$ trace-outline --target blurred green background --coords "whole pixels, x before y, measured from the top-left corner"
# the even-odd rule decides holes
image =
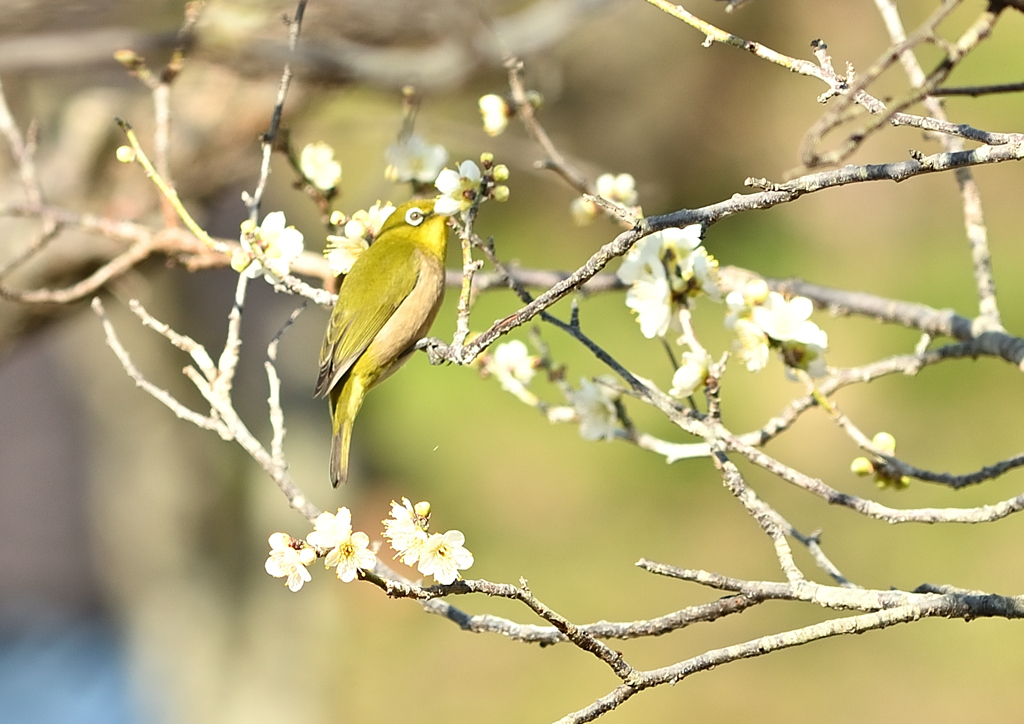
[[[0,623],[5,634],[86,619],[106,622],[122,644],[139,722],[398,721],[420,717],[453,722],[549,722],[604,695],[619,683],[604,665],[567,645],[544,649],[466,632],[406,601],[389,601],[370,585],[341,585],[318,566],[299,595],[262,571],[271,531],[309,532],[266,476],[236,447],[186,425],[132,384],[105,346],[98,321],[84,305],[36,314],[2,301],[5,358],[0,362]],[[525,576],[537,597],[576,623],[643,619],[716,598],[714,592],[642,573],[632,565],[639,557],[751,579],[781,579],[770,543],[702,459],[672,464],[626,444],[585,442],[571,425],[553,426],[472,369],[429,366],[422,354],[369,397],[354,432],[352,484],[331,492],[327,479],[329,428],[325,405],[310,398],[327,310],[310,309],[287,331],[279,352],[291,474],[319,508],[351,507],[356,527],[377,538],[391,499],[430,500],[436,529],[460,528],[477,560],[467,576],[512,583]],[[747,176],[782,180],[795,167],[801,135],[822,111],[819,84],[727,47],[702,48],[699,34],[640,0],[553,4],[573,11],[555,39],[522,42],[528,83],[546,97],[539,116],[557,146],[589,174],[630,172],[647,214],[697,207],[743,192]],[[853,638],[835,639],[734,664],[635,697],[603,720],[613,722],[770,720],[856,722],[878,718],[1011,719],[1020,709],[1016,689],[1024,669],[1020,632],[1007,621],[928,621]],[[111,116],[130,119],[146,140],[153,123],[149,98],[103,51],[106,36],[153,43],[180,24],[180,3],[122,2],[109,11],[39,3],[14,18],[0,40],[0,74],[19,125],[38,118],[41,178],[50,203],[158,224],[154,196],[137,168],[109,164],[118,139]],[[837,189],[714,225],[705,245],[723,263],[975,314],[977,305],[956,185],[947,174]],[[506,89],[498,42],[483,31],[546,3],[402,3],[402,12],[356,1],[330,8],[312,1],[304,35],[312,47],[336,51],[338,38],[413,51],[455,39],[490,37],[493,45],[434,77],[426,69],[418,132],[448,148],[453,162],[489,151],[512,169],[510,202],[484,206],[477,229],[494,238],[500,256],[529,268],[574,269],[618,230],[607,222],[576,228],[566,211],[575,193],[532,164],[543,156],[516,124],[495,140],[482,133],[476,98]],[[260,44],[285,35],[276,15],[289,5],[211,3],[199,46],[173,87],[173,171],[180,193],[212,233],[234,238],[259,169],[257,134],[266,128],[278,81],[280,55]],[[825,550],[848,578],[865,587],[911,589],[926,581],[1013,595],[1023,587],[1019,516],[984,526],[890,526],[830,507],[742,463],[753,488],[805,534],[820,529]],[[897,436],[901,458],[927,469],[966,472],[1018,452],[1024,398],[1017,371],[997,360],[958,361],[840,392],[836,403],[868,435],[883,429]],[[294,87],[284,119],[297,145],[322,139],[333,145],[344,168],[343,212],[408,193],[383,179],[383,153],[402,125],[396,85],[375,76],[335,83],[303,76]],[[110,286],[107,307],[141,370],[198,410],[204,405],[179,372],[189,361],[128,315],[125,300],[138,297],[154,315],[219,353],[234,284],[231,271],[188,273],[154,258]],[[866,68],[889,46],[872,2],[751,4],[735,15],[703,0],[686,8],[715,24],[788,55],[810,58],[810,40],[824,38],[838,67]],[[816,409],[767,448],[770,454],[842,490],[896,507],[980,506],[1020,493],[1016,474],[956,493],[917,482],[905,492],[880,491],[848,472],[855,447]],[[652,668],[834,615],[808,606],[777,603],[652,640],[613,642],[635,667]],[[1019,165],[977,168],[1006,328],[1022,329]],[[245,314],[237,404],[247,424],[267,442],[265,350],[297,302],[255,282]],[[667,388],[672,373],[658,344],[643,338],[618,293],[580,299],[583,329],[627,367]],[[759,426],[801,391],[775,360],[757,376],[733,364],[723,382],[723,417],[736,432]],[[829,364],[848,367],[912,349],[917,335],[860,319],[817,316],[830,338]],[[953,73],[953,85],[1016,80],[1024,18],[1008,10],[992,39]],[[1024,101],[1012,95],[947,101],[951,120],[993,131],[1017,131]],[[283,209],[315,251],[322,233],[315,208],[293,189],[287,164],[277,157],[263,210]],[[934,153],[939,145],[913,129],[890,129],[865,144],[852,163],[902,161],[910,148]],[[552,327],[538,329],[572,382],[606,371],[585,350]],[[52,37],[99,43],[96,58],[76,65],[44,64]],[[715,356],[729,347],[720,306],[702,304],[696,331]],[[521,606],[480,596],[450,601],[466,611],[540,624]],[[472,314],[478,331],[518,308],[510,292],[483,295]],[[0,252],[8,260],[28,243],[33,223],[3,218]],[[659,416],[634,405],[628,409],[644,431],[687,443]],[[96,238],[70,233],[54,244],[73,269]],[[981,11],[977,2],[960,9],[941,30],[951,39]],[[456,294],[452,291],[433,331],[444,339],[454,332]],[[908,28],[934,10],[934,1],[899,2]],[[10,157],[0,153],[5,170],[1,199],[20,200]],[[883,99],[905,87],[894,68],[871,91]],[[561,402],[558,389],[538,378],[533,388],[548,401]],[[806,573],[825,583],[803,550],[795,551]],[[524,21],[527,39],[546,34]],[[925,46],[925,68],[941,56]]]

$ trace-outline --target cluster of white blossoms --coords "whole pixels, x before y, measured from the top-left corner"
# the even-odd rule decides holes
[[[693,337],[688,310],[696,297],[705,296],[720,302],[723,296],[718,281],[718,263],[700,244],[700,226],[695,224],[682,229],[672,228],[657,232],[642,240],[629,253],[617,273],[619,280],[631,286],[625,301],[636,313],[641,333],[647,338],[664,337],[674,330],[679,334],[678,343],[689,347],[681,353],[680,364],[673,377],[670,394],[681,398],[689,396],[707,380],[712,357]],[[570,417],[564,418],[549,411],[549,419],[573,419],[579,423],[581,436],[589,440],[612,440],[622,425],[615,403],[620,393],[607,381],[582,379],[578,389],[566,389],[565,394],[572,407]],[[514,341],[500,345],[484,360],[483,371],[498,378],[503,388],[536,408],[539,399],[525,388],[536,371],[540,360],[528,354],[522,342]]]
[[[231,265],[234,270],[250,278],[254,278],[262,274],[271,285],[282,277],[288,274],[292,263],[303,252],[303,235],[292,226],[286,226],[286,220],[283,212],[278,211],[267,214],[259,228],[250,219],[242,223],[240,239],[241,249],[233,254]]]
[[[350,511],[342,506],[336,514],[325,512],[319,515],[314,524],[314,530],[307,536],[305,541],[294,538],[285,533],[276,532],[269,537],[271,552],[265,564],[266,571],[272,576],[286,579],[286,584],[291,591],[297,591],[312,578],[306,568],[318,557],[324,557],[326,568],[335,567],[338,578],[344,582],[355,580],[359,570],[371,570],[376,564],[376,555],[369,548],[369,538],[365,533],[352,531]]]
[[[342,170],[340,163],[335,160],[333,147],[323,141],[308,144],[302,149],[299,159],[299,168],[309,183],[324,192],[331,192],[337,187],[341,180]]]
[[[635,179],[631,174],[623,173],[616,175],[606,173],[599,176],[595,183],[595,188],[598,195],[626,207],[632,207],[636,206],[638,199]],[[578,225],[586,225],[595,219],[601,211],[593,201],[581,196],[573,200],[570,205],[570,212],[573,219]]]
[[[432,184],[449,159],[449,153],[442,144],[431,144],[418,134],[411,133],[386,149],[385,156],[387,163],[385,178],[393,182],[412,182],[418,184]]]
[[[258,228],[250,219],[241,224],[240,242],[241,248],[233,254],[231,264],[233,270],[254,279],[262,273],[269,283],[273,284],[290,272],[290,267],[304,250],[304,235],[292,226],[287,226],[284,212],[276,211],[267,214]],[[341,181],[342,171],[340,163],[335,160],[333,147],[323,142],[309,143],[301,151],[299,157],[299,169],[307,181],[319,190],[332,195]]]
[[[729,311],[725,321],[727,327],[736,333],[739,356],[749,371],[758,372],[766,366],[771,348],[777,350],[788,370],[795,369],[804,370],[812,377],[823,377],[827,372],[824,353],[828,345],[827,334],[809,319],[814,306],[808,298],[798,296],[788,300],[779,293],[770,291],[764,280],[756,279],[748,282],[743,289],[730,292],[726,299]]]
[[[568,397],[575,410],[579,423],[579,433],[585,440],[613,440],[619,427],[619,416],[615,404],[619,395],[611,386],[594,382],[582,377],[580,389],[568,391]]]
[[[465,537],[459,530],[451,530],[441,534],[429,532],[430,504],[424,501],[413,506],[407,498],[403,498],[402,503],[391,502],[391,517],[383,521],[385,529],[383,535],[396,552],[395,556],[408,566],[415,566],[422,575],[430,575],[439,583],[448,585],[461,577],[458,571],[467,569],[475,563],[472,553],[464,547]]]
[[[483,366],[484,372],[495,377],[506,392],[519,393],[530,383],[536,372],[539,362],[538,358],[530,354],[525,344],[517,339],[496,346],[494,350],[486,359]]]
[[[386,179],[396,182],[412,182],[420,192],[427,185],[433,184],[439,193],[435,206],[437,213],[449,215],[465,211],[474,204],[489,199],[504,201],[509,197],[509,188],[499,182],[507,180],[509,173],[507,166],[495,163],[491,154],[483,154],[479,165],[470,160],[464,161],[455,169],[443,168],[450,155],[443,145],[429,143],[420,135],[411,132],[386,149]],[[292,264],[303,251],[303,235],[292,226],[286,226],[284,212],[276,211],[267,215],[260,227],[249,221],[242,223],[240,237],[241,249],[232,256],[232,268],[250,278],[263,274],[269,283],[274,283],[289,272]],[[348,273],[359,254],[367,248],[395,207],[389,202],[379,202],[368,209],[356,211],[350,218],[337,210],[332,213],[330,223],[343,233],[328,235],[324,254],[334,276]],[[342,170],[331,146],[323,142],[306,144],[299,156],[299,169],[307,182],[332,197],[341,180]]]
[[[551,422],[576,422],[581,436],[587,440],[613,440],[621,426],[616,403],[620,395],[612,379],[603,377],[593,381],[582,377],[578,390],[564,384],[563,389],[570,406],[546,406],[528,387],[542,363],[539,357],[530,354],[525,344],[517,339],[497,345],[494,349],[478,358],[483,376],[495,376],[504,391],[511,393],[526,404],[541,409]]]
[[[262,274],[271,285],[290,272],[291,266],[304,250],[304,235],[292,226],[287,225],[284,212],[276,211],[267,214],[258,228],[250,219],[241,224],[240,242],[241,248],[233,254],[231,265],[234,270],[250,278],[255,278]],[[341,165],[334,159],[334,149],[323,141],[306,145],[300,153],[299,162],[300,170],[310,184],[325,192],[332,192],[340,182],[342,173]]]
[[[438,192],[434,210],[443,216],[461,213],[486,200],[506,201],[510,194],[508,186],[503,184],[509,177],[508,166],[495,163],[492,153],[482,153],[479,164],[467,159],[453,169],[445,168],[450,155],[443,145],[430,143],[416,133],[407,132],[385,151],[386,166],[385,177],[392,182],[411,182],[418,194],[431,184]],[[277,211],[267,215],[259,227],[248,220],[241,225],[240,248],[232,257],[232,268],[250,278],[263,274],[272,285],[289,272],[292,264],[303,251],[303,235],[291,226],[286,226],[284,212]],[[324,252],[328,265],[335,276],[347,274],[358,257],[374,240],[386,220],[396,208],[391,203],[378,201],[373,207],[353,213],[349,218],[339,211],[331,213],[330,224],[342,232],[327,236]],[[331,146],[324,142],[308,143],[299,154],[298,167],[307,182],[332,198],[341,181],[342,169]],[[123,155],[128,162],[130,148]]]
[[[510,192],[507,186],[499,183],[508,180],[510,170],[503,164],[495,164],[492,153],[483,153],[480,166],[471,160],[465,160],[455,169],[444,168],[437,176],[434,185],[441,194],[435,203],[434,212],[445,215],[467,212],[473,205],[492,198],[500,203],[507,200]]]
[[[333,212],[330,220],[331,224],[342,231],[342,235],[328,235],[324,255],[332,272],[336,276],[348,273],[358,255],[362,253],[379,233],[385,221],[395,210],[395,206],[388,202],[379,201],[367,210],[358,210],[350,218],[337,211]]]
[[[413,132],[388,148],[385,155],[388,163],[385,175],[389,180],[397,182],[411,182],[419,187],[432,183],[439,193],[434,208],[436,213],[447,216],[466,211],[474,204],[489,199],[504,201],[510,196],[508,187],[500,183],[508,179],[509,173],[507,166],[494,163],[493,154],[482,153],[479,165],[471,160],[465,160],[454,169],[442,168],[450,155],[442,145],[429,143]],[[348,274],[357,257],[371,245],[384,223],[395,209],[391,202],[378,202],[366,210],[355,211],[350,218],[339,211],[332,212],[330,222],[341,234],[328,235],[324,255],[334,276]]]
[[[688,397],[704,384],[712,361],[708,353],[695,339],[690,328],[690,310],[698,297],[705,296],[714,301],[721,301],[722,295],[719,285],[717,261],[701,245],[702,226],[695,224],[679,229],[667,229],[641,239],[627,254],[617,273],[619,280],[631,286],[626,296],[626,305],[634,312],[642,334],[648,338],[664,337],[671,331],[679,334],[678,343],[690,348],[681,354],[680,363],[673,377],[670,394],[680,398]]]
[[[696,224],[679,229],[667,229],[641,239],[626,255],[617,273],[619,280],[630,286],[625,303],[635,314],[642,334],[648,338],[664,338],[671,332],[679,333],[677,343],[688,348],[681,353],[670,391],[677,398],[689,397],[706,382],[712,359],[693,334],[690,313],[696,298],[703,295],[716,302],[722,301],[717,262],[701,245],[702,226]],[[824,354],[828,344],[827,334],[809,319],[814,306],[809,299],[802,297],[787,298],[770,290],[762,279],[747,282],[743,290],[730,292],[725,298],[728,309],[725,326],[735,332],[738,355],[748,370],[757,372],[767,365],[770,348],[778,351],[791,377],[793,370],[803,370],[813,377],[823,377],[827,372]]]
[[[285,580],[290,591],[297,591],[312,578],[307,569],[318,557],[324,557],[326,568],[335,568],[337,576],[343,583],[355,580],[360,571],[372,570],[378,561],[367,534],[352,530],[350,510],[342,506],[335,515],[326,511],[316,518],[313,531],[303,540],[294,538],[285,533],[276,532],[269,537],[271,551],[264,565],[268,574]],[[402,505],[392,501],[392,517],[385,520],[383,537],[389,541],[403,563],[417,568],[422,575],[432,575],[438,583],[450,584],[460,577],[458,571],[467,569],[473,565],[473,555],[464,547],[465,537],[456,529],[442,534],[428,534],[430,503],[422,502],[414,506],[404,497]]]
[[[682,315],[686,315],[695,298],[703,294],[716,301],[722,299],[718,283],[717,261],[701,246],[702,228],[698,223],[681,229],[666,229],[643,238],[627,253],[617,273],[619,280],[631,286],[626,296],[626,305],[635,312],[642,334],[648,338],[663,337],[672,329],[682,333],[685,329]]]

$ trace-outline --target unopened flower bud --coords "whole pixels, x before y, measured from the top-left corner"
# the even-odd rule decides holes
[[[881,451],[887,454],[891,455],[895,453],[896,442],[894,437],[890,434],[884,431],[876,434],[872,440],[872,444]]]
[[[875,470],[873,463],[865,457],[858,457],[852,461],[850,468],[853,473],[861,477],[873,474]]]
[[[129,146],[119,146],[116,150],[116,157],[119,162],[126,163],[133,163],[136,159],[136,152]]]

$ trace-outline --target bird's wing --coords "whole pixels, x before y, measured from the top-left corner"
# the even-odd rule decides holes
[[[368,249],[345,278],[339,291],[339,296],[320,355],[320,365],[314,396],[325,396],[363,353],[415,286],[418,279],[420,255],[412,242],[402,239],[382,239]],[[354,289],[365,293],[373,289],[372,299],[368,304],[365,298],[360,305],[354,302]]]

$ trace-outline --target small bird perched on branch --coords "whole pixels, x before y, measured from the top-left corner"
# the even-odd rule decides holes
[[[320,354],[319,371],[314,397],[329,397],[333,431],[330,477],[334,488],[347,480],[352,425],[367,392],[397,370],[410,356],[417,341],[426,335],[440,307],[444,292],[448,217],[435,213],[433,199],[410,201],[396,209],[384,223],[376,239],[356,260],[342,282]]]

